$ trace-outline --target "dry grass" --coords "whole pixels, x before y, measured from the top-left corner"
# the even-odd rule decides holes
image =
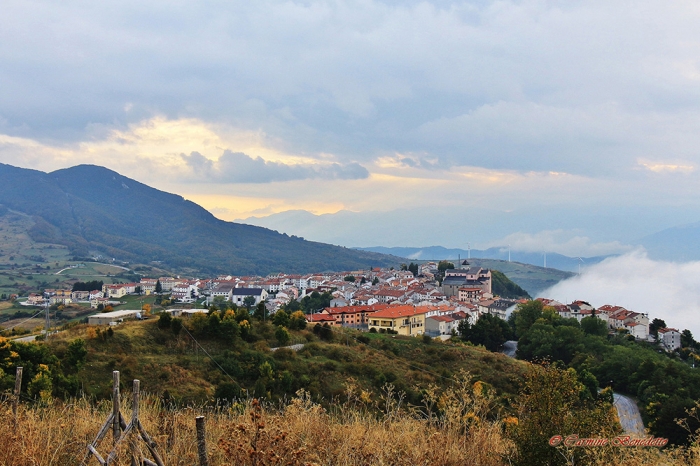
[[[513,464],[518,461],[514,443],[508,439],[508,431],[518,427],[512,418],[501,419],[493,399],[479,382],[474,383],[466,374],[462,374],[451,389],[442,392],[435,387],[426,392],[424,407],[406,407],[402,398],[387,385],[380,402],[373,402],[350,383],[344,399],[327,410],[311,401],[307,393],[301,392],[285,406],[264,405],[256,400],[248,400],[232,406],[164,409],[158,397],[142,397],[140,416],[145,429],[158,444],[158,449],[166,465],[198,465],[195,420],[198,415],[206,416],[207,441],[210,464],[269,465],[477,465],[493,466]],[[85,456],[87,444],[92,441],[111,411],[111,402],[95,404],[81,399],[70,403],[57,402],[41,406],[20,405],[16,427],[9,401],[0,402],[0,465],[78,465]],[[602,452],[598,464],[661,465],[698,465],[697,450],[618,449]],[[105,458],[112,444],[111,432],[98,448]],[[129,464],[126,445],[122,445],[117,464]],[[124,396],[122,413],[128,421],[131,415],[129,398]],[[139,442],[143,455],[149,457],[145,445]],[[88,464],[98,464],[92,457]]]

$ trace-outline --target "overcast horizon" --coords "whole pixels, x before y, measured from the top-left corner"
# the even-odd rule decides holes
[[[351,2],[233,2],[216,4],[109,2],[5,2],[0,24],[0,162],[48,171],[88,162],[104,166],[156,188],[183,195],[223,219],[276,226],[286,232],[346,246],[442,246],[455,248],[500,246],[584,256],[629,253],[640,238],[667,228],[699,221],[700,77],[700,8],[693,2],[639,1],[632,6],[618,2],[482,1],[385,2],[368,0]]]

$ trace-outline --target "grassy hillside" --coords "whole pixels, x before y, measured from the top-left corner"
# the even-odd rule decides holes
[[[334,329],[332,341],[321,340],[312,330],[291,331],[291,343],[305,343],[302,351],[279,350],[271,353],[267,348],[279,345],[275,335],[276,327],[269,322],[257,324],[250,342],[237,337],[233,343],[203,336],[194,338],[184,331],[176,335],[169,329],[161,329],[154,318],[143,322],[129,322],[115,328],[109,336],[101,329],[80,325],[59,334],[47,343],[54,353],[63,356],[69,342],[77,338],[86,339],[88,351],[86,365],[77,373],[81,389],[90,396],[101,398],[108,397],[111,389],[109,378],[112,370],[120,370],[126,378],[139,378],[147,392],[162,393],[166,388],[172,398],[186,402],[201,402],[212,398],[217,389],[232,389],[255,396],[278,398],[291,395],[301,388],[307,390],[315,400],[327,400],[343,395],[351,380],[359,388],[376,397],[384,383],[390,382],[406,394],[409,401],[419,403],[421,391],[433,383],[443,387],[458,370],[466,370],[493,387],[506,400],[516,393],[526,364],[480,348],[458,343],[433,341],[429,344],[418,338],[364,333],[346,329]],[[266,380],[261,383],[260,372],[266,370],[266,362],[270,371]]]
[[[190,339],[153,320],[123,324],[110,332],[85,326],[74,327],[45,344],[17,344],[0,340],[0,391],[12,388],[13,360],[24,367],[22,402],[16,424],[9,403],[0,397],[0,464],[26,465],[79,464],[87,446],[109,414],[112,370],[121,370],[123,415],[130,417],[129,389],[132,377],[140,379],[143,395],[140,415],[143,425],[156,442],[166,464],[196,464],[195,415],[206,416],[208,453],[211,465],[236,464],[452,465],[611,464],[693,464],[698,447],[668,452],[650,448],[552,448],[547,441],[557,432],[575,432],[584,437],[611,437],[621,432],[609,401],[590,399],[590,392],[571,370],[535,366],[465,345],[383,335],[338,331],[331,336],[307,330],[292,332],[294,338],[307,340],[305,348],[297,353],[284,348],[271,353],[266,347],[274,341],[265,323],[254,322],[252,335],[225,343],[219,338],[200,338],[201,348]],[[219,404],[210,403],[212,394],[232,395],[232,405],[219,396]],[[68,400],[66,390],[81,392],[87,395]],[[98,450],[107,452],[112,439],[108,436]],[[187,323],[192,333],[205,321]],[[120,450],[120,464],[126,464],[126,447]],[[222,367],[216,366],[202,350],[210,354]]]
[[[531,298],[527,291],[526,291],[511,280],[503,273],[492,268],[492,289],[493,293],[503,298],[509,298],[513,299],[524,298]]]
[[[95,253],[132,262],[147,263],[160,260],[167,267],[185,272],[194,270],[213,273],[260,274],[283,271],[296,273],[329,270],[350,270],[375,266],[397,265],[399,261],[389,256],[312,242],[263,228],[221,221],[199,206],[178,196],[160,191],[101,167],[84,165],[47,173],[0,164],[0,204],[14,211],[31,216],[34,223],[28,231],[32,239],[38,242],[64,245],[75,255],[83,257]]]

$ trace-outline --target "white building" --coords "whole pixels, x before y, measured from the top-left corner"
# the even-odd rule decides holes
[[[658,330],[658,338],[661,344],[665,347],[667,351],[675,351],[681,347],[680,334],[678,330],[673,328],[664,328]]]

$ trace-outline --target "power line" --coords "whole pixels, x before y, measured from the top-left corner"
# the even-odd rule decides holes
[[[38,315],[45,312],[44,310],[41,310],[36,313],[36,314],[29,318],[16,324],[7,330],[12,329],[22,324],[23,323],[28,321],[32,319]]]
[[[185,331],[192,339],[197,345],[216,365],[232,382],[237,383],[235,379],[227,373],[223,367],[209,354],[206,350],[194,337],[187,329],[184,325],[181,328],[185,330]]]

